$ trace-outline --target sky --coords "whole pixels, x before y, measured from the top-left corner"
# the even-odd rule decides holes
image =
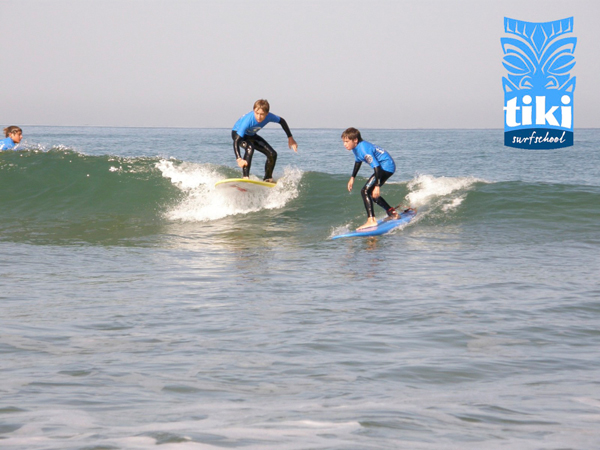
[[[504,128],[502,77],[506,75],[500,39],[504,36],[504,17],[540,23],[574,16],[574,36],[578,39],[572,75],[577,77],[573,108],[575,128],[600,128],[600,43],[600,0],[361,0],[212,0],[0,0],[1,29],[0,54],[4,57],[1,92],[0,126],[16,125],[230,128],[240,116],[252,110],[253,101],[265,97],[270,103],[272,112],[285,118],[292,128]]]

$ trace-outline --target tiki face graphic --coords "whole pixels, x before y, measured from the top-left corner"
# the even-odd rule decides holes
[[[559,148],[573,145],[573,95],[577,79],[569,73],[575,64],[574,53],[577,41],[575,37],[565,36],[573,32],[573,17],[546,23],[535,23],[505,18],[504,23],[505,32],[512,36],[502,38],[501,42],[504,55],[503,64],[508,73],[502,80],[504,93],[505,129],[505,145],[518,148],[539,149]]]

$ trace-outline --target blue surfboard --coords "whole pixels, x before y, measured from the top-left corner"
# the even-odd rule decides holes
[[[403,211],[398,219],[387,219],[387,218],[379,220],[377,226],[376,226],[339,235],[333,236],[332,239],[336,239],[346,237],[369,236],[378,236],[389,232],[400,226],[407,224],[414,218],[417,213],[415,209],[410,208]]]

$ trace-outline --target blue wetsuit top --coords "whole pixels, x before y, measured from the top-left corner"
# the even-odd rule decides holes
[[[393,173],[395,172],[396,168],[394,161],[387,151],[366,141],[362,141],[352,150],[355,156],[355,162],[358,163],[367,162],[374,170],[378,167],[388,172]]]
[[[253,136],[265,126],[271,122],[280,123],[280,117],[269,112],[265,118],[262,122],[258,122],[255,117],[253,110],[240,118],[234,125],[233,129],[240,137],[249,136]]]
[[[12,150],[16,145],[16,143],[9,137],[6,138],[1,140],[0,141],[0,151],[3,150]]]

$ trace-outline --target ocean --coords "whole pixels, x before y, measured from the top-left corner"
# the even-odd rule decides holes
[[[389,203],[418,209],[412,223],[381,237],[330,239],[366,222],[359,190],[373,170],[363,166],[351,194],[346,187],[355,159],[342,145],[339,129],[292,129],[300,149],[294,154],[279,126],[267,128],[261,134],[278,150],[277,186],[263,195],[215,190],[214,182],[237,175],[229,129],[57,127],[25,126],[21,151],[0,152],[0,448],[36,450],[189,449],[365,450],[388,449],[600,449],[600,129],[576,129],[574,147],[558,150],[530,151],[503,147],[503,130],[361,130],[363,138],[390,151],[398,169],[381,191]],[[256,152],[251,174],[262,179],[265,156]]]

